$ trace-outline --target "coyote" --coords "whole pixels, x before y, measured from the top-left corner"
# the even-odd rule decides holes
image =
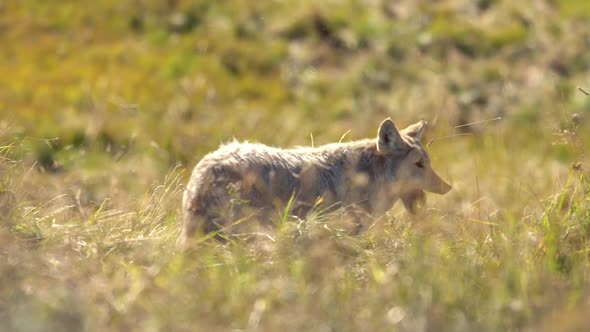
[[[304,217],[319,201],[324,206],[355,206],[368,213],[383,213],[392,208],[399,198],[410,213],[414,213],[417,205],[424,200],[425,195],[423,190],[439,194],[446,194],[452,187],[438,176],[431,166],[429,156],[419,142],[427,125],[423,120],[399,131],[391,119],[387,117],[379,126],[377,138],[341,143],[334,143],[316,147],[300,147],[284,149],[246,142],[233,142],[222,146],[217,150],[206,155],[195,167],[183,197],[184,223],[181,238],[183,244],[196,233],[203,234],[222,229],[250,215],[255,219],[268,221],[271,216],[270,211],[283,211],[290,205],[293,216]]]

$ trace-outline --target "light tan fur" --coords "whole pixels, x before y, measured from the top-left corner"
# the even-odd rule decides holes
[[[367,139],[344,143],[335,143],[317,147],[303,147],[284,149],[246,142],[232,142],[205,156],[195,167],[183,197],[184,226],[181,239],[184,244],[196,233],[203,234],[223,228],[251,214],[254,219],[266,221],[273,218],[272,211],[283,211],[288,202],[293,199],[292,213],[303,218],[320,197],[324,206],[356,206],[369,213],[382,213],[391,208],[398,199],[402,200],[406,209],[413,213],[417,204],[425,198],[423,190],[445,195],[452,187],[441,179],[431,167],[429,156],[419,142],[427,125],[423,120],[399,131],[390,118],[380,123],[377,139]]]

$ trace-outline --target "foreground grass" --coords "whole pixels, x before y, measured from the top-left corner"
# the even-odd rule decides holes
[[[36,175],[23,171],[18,163],[4,160],[5,187],[2,193],[3,221],[13,226],[0,228],[3,262],[0,266],[0,310],[3,329],[22,331],[70,330],[198,330],[326,330],[347,331],[370,330],[554,330],[577,330],[585,326],[589,276],[588,235],[590,211],[589,182],[579,170],[572,170],[567,182],[556,195],[539,200],[529,196],[517,202],[526,213],[518,216],[508,210],[478,220],[466,209],[430,209],[414,219],[396,211],[376,221],[369,231],[358,237],[351,237],[341,230],[338,214],[311,217],[305,220],[285,223],[266,236],[256,236],[249,240],[237,239],[223,245],[209,240],[180,253],[174,248],[178,234],[178,208],[183,179],[181,170],[172,172],[162,184],[127,206],[119,207],[115,201],[105,200],[93,213],[85,213],[75,197],[59,196],[41,204],[31,205],[20,185],[35,180]]]

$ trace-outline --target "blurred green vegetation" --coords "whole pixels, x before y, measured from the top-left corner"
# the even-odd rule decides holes
[[[588,232],[590,225],[588,160],[590,97],[576,88],[590,89],[590,2],[583,0],[493,0],[391,1],[387,0],[309,1],[100,0],[86,3],[78,1],[0,0],[0,294],[0,329],[16,331],[71,330],[334,330],[338,331],[379,330],[423,331],[458,330],[584,330],[589,306]],[[401,127],[424,118],[432,124],[426,140],[461,133],[470,135],[438,140],[429,147],[435,168],[453,183],[454,190],[445,197],[429,197],[428,211],[414,220],[397,207],[364,234],[353,238],[340,231],[337,216],[322,216],[283,225],[268,237],[226,244],[204,243],[183,254],[174,249],[180,225],[180,194],[192,166],[207,152],[234,138],[281,146],[304,145],[337,141],[350,129],[344,141],[375,135],[378,122],[389,116]],[[463,126],[498,117],[502,120]]]

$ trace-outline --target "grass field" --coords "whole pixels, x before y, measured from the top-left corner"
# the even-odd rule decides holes
[[[590,51],[590,4],[584,0],[483,0],[399,1],[377,0],[276,1],[100,0],[82,4],[78,1],[0,0],[0,331],[578,331],[590,329],[590,192],[588,147],[590,139]],[[432,124],[425,141],[436,139],[428,148],[435,169],[454,186],[446,196],[428,195],[427,209],[417,217],[410,217],[399,204],[385,216],[375,216],[368,231],[351,237],[340,229],[338,212],[279,224],[273,233],[247,241],[203,241],[183,253],[175,248],[181,224],[180,199],[191,168],[205,153],[234,138],[284,147],[326,143],[375,136],[379,122],[389,116],[402,128],[423,118]]]

